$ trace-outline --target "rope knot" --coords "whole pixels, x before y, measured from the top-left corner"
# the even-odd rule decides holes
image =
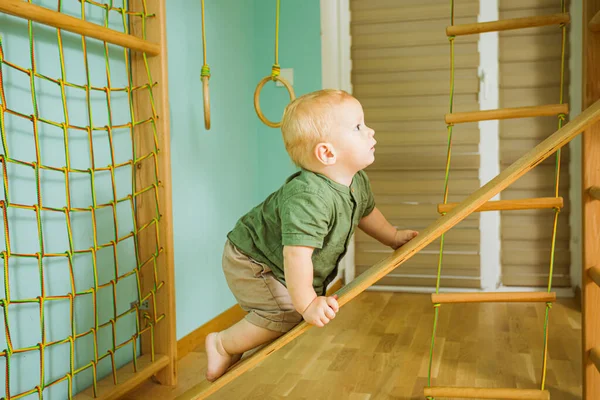
[[[441,305],[441,303],[436,303],[432,306],[435,308],[439,308]]]
[[[274,79],[280,75],[280,68],[279,64],[273,64],[272,69],[271,77]]]
[[[562,113],[558,115],[559,120],[564,121],[565,121],[566,117],[567,116],[563,113]]]
[[[454,35],[450,35],[452,36],[448,36],[448,38],[449,42],[450,42],[454,41],[455,37]]]
[[[552,309],[552,303],[551,302],[547,302],[546,304],[549,309]]]
[[[209,65],[205,64],[204,64],[201,69],[201,77],[206,77],[210,78],[211,74],[210,73],[210,69]]]

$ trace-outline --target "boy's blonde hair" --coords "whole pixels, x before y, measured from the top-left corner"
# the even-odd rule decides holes
[[[324,89],[299,96],[287,106],[284,112],[281,129],[286,150],[295,164],[300,167],[305,167],[309,161],[315,146],[319,143],[330,140],[333,127],[333,108],[352,96],[345,91],[333,89]]]

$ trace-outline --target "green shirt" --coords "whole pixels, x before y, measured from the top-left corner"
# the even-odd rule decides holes
[[[296,245],[314,247],[312,258],[314,271],[313,286],[317,294],[324,295],[327,286],[337,275],[338,263],[345,254],[351,237],[360,220],[374,209],[375,203],[367,176],[363,171],[359,171],[354,177],[350,187],[336,182],[323,175],[303,169],[289,177],[283,186],[269,196],[240,219],[227,237],[243,254],[270,267],[275,277],[285,285],[283,254],[283,246]]]

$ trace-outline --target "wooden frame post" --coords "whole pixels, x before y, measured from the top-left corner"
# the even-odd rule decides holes
[[[140,313],[140,323],[142,328],[150,323],[155,326],[141,336],[142,355],[157,354],[167,357],[169,361],[167,366],[156,373],[155,378],[162,384],[171,386],[177,383],[176,367],[177,357],[174,274],[171,167],[169,129],[167,53],[165,0],[128,0],[130,11],[155,15],[145,19],[145,32],[143,32],[142,17],[130,17],[130,34],[140,38],[145,34],[145,40],[160,44],[160,55],[155,57],[145,56],[138,52],[131,52],[131,70],[134,87],[150,85],[149,89],[137,90],[133,96],[135,121],[139,123],[150,118],[154,123],[142,123],[134,128],[136,158],[152,155],[140,161],[135,167],[136,192],[146,189],[158,182],[158,186],[136,197],[136,221],[138,230],[146,224],[155,223],[139,233],[139,263],[152,260],[142,267],[140,273],[140,282],[142,298],[149,295],[149,309]],[[152,261],[153,255],[158,249],[159,255]],[[148,314],[148,321],[143,317],[144,312]],[[160,215],[156,214],[158,201]],[[163,314],[165,319],[157,321]]]
[[[597,399],[600,392],[600,374],[591,357],[592,352],[600,346],[600,316],[598,312],[600,308],[600,288],[594,281],[591,273],[594,268],[600,267],[600,201],[592,196],[591,187],[600,186],[600,123],[596,122],[583,132],[582,147],[582,228],[583,248],[582,298],[583,392],[583,399],[588,400]],[[583,110],[600,98],[600,32],[591,32],[589,22],[600,10],[600,0],[584,0],[582,28],[583,32]]]

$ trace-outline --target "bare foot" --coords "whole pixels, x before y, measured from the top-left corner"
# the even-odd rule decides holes
[[[205,347],[208,360],[208,364],[206,374],[206,379],[211,382],[212,382],[224,374],[227,369],[241,358],[241,354],[230,356],[224,349],[219,335],[215,332],[208,334],[205,341]]]

